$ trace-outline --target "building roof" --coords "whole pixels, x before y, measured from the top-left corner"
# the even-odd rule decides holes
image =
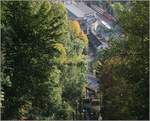
[[[84,17],[84,13],[77,7],[73,4],[65,4],[65,7],[73,14],[77,17],[80,18]]]
[[[95,11],[89,7],[84,3],[82,2],[78,2],[80,3],[76,3],[75,6],[76,6],[85,14],[83,15],[94,14],[95,12]]]
[[[86,15],[93,14],[96,12],[90,8],[85,4],[81,2],[75,3],[77,2],[73,2],[71,3],[64,3],[65,6],[68,10],[69,11],[76,16],[76,17],[81,18],[85,17]]]

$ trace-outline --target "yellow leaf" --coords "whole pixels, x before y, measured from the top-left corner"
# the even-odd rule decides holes
[[[75,21],[70,21],[70,24],[71,28],[73,31],[74,32],[78,35],[80,34],[81,30],[80,25],[78,21],[74,20]]]

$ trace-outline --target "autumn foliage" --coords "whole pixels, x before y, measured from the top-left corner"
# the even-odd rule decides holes
[[[87,36],[81,29],[79,22],[75,20],[71,21],[70,22],[70,27],[72,30],[77,36],[78,38],[79,36],[80,40],[82,40],[85,46],[86,45],[88,44],[88,40]]]

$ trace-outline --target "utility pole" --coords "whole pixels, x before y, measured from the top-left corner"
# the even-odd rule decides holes
[[[76,121],[78,118],[78,100],[76,100]]]
[[[72,114],[73,120],[75,120],[75,116],[73,111]]]

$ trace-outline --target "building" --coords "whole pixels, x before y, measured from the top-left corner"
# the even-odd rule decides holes
[[[94,17],[96,14],[96,12],[92,9],[88,7],[85,3],[81,2],[67,1],[65,1],[64,4],[69,13],[69,18],[71,19],[75,19],[79,20],[88,19],[90,17]]]
[[[79,2],[80,1],[76,2],[71,0],[66,0],[62,2],[64,3],[64,5],[66,8],[68,12],[68,16],[70,20],[75,20],[79,21],[80,25],[81,25],[81,29],[86,33],[88,34],[88,32],[92,23],[96,21],[96,12],[85,4],[85,3],[81,1]]]

